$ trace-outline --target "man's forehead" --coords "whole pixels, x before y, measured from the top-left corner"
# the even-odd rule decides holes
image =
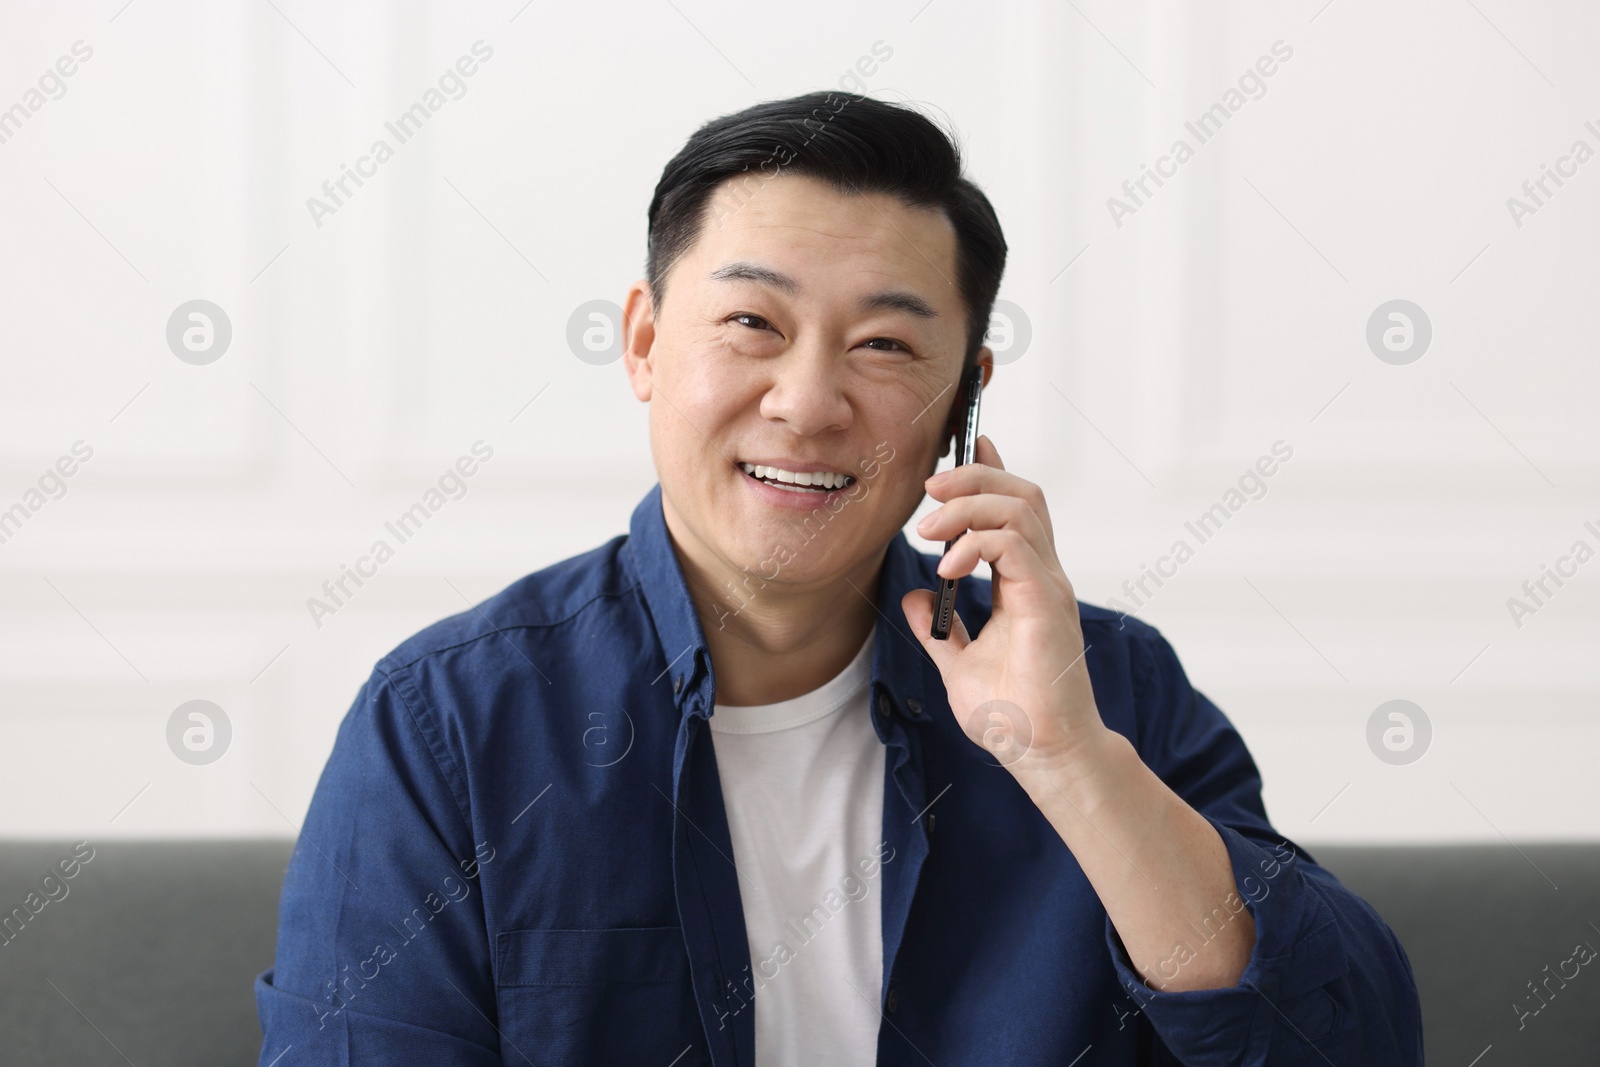
[[[823,238],[851,241],[878,240],[890,245],[937,243],[941,252],[954,245],[954,228],[941,208],[907,204],[891,194],[841,192],[825,181],[804,175],[781,175],[775,178],[759,179],[760,184],[739,200],[736,209],[718,217],[716,229],[730,236],[775,227],[799,229]]]
[[[753,282],[794,297],[804,294],[806,268],[818,266],[805,260],[809,252],[827,256],[831,279],[839,268],[875,274],[869,285],[884,292],[905,291],[902,310],[924,317],[957,293],[954,280],[956,242],[954,228],[942,210],[934,207],[912,207],[887,194],[842,194],[826,183],[802,174],[765,179],[758,192],[734,211],[708,221],[697,250],[701,277],[712,282]],[[894,307],[896,300],[877,301],[877,306]]]

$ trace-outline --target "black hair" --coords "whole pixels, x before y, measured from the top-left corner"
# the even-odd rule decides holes
[[[666,277],[673,264],[692,247],[708,217],[712,195],[726,180],[746,175],[717,198],[733,211],[767,179],[785,171],[825,180],[842,194],[881,193],[894,195],[909,206],[942,208],[956,233],[956,280],[969,317],[964,370],[973,364],[988,328],[1008,249],[997,216],[985,195],[962,174],[960,151],[952,138],[917,110],[854,93],[821,91],[764,103],[712,120],[698,129],[664,168],[649,208],[646,274],[658,312],[664,303]]]

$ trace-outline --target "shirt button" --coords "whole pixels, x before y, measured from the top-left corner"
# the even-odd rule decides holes
[[[907,708],[911,716],[920,718],[921,712],[921,706],[919,701],[913,698],[907,698],[906,703]]]
[[[935,817],[933,813],[928,813],[927,820],[926,830],[928,834],[932,834],[935,827]]]
[[[887,1012],[892,1013],[896,1012],[898,1004],[898,991],[897,987],[891,987],[887,995],[886,1004],[886,1008]]]
[[[681,692],[683,681],[683,677],[680,675],[675,676],[674,685],[674,692],[676,693]]]
[[[889,717],[891,713],[889,698],[884,694],[880,694],[877,703],[877,710],[879,714],[885,717]]]

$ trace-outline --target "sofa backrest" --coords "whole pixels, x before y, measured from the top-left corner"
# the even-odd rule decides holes
[[[0,1065],[191,1065],[248,1067],[258,1062],[261,1038],[252,990],[254,976],[273,962],[278,894],[293,844],[285,840],[90,843],[14,842],[0,844]],[[1422,996],[1428,1062],[1468,1067],[1600,1065],[1600,964],[1569,964],[1578,945],[1600,946],[1600,844],[1399,847],[1305,846],[1314,858],[1372,904],[1396,932],[1413,966]]]
[[[1412,965],[1423,1007],[1425,1055],[1430,1064],[1485,1067],[1600,1065],[1600,956],[1585,966],[1574,960],[1574,949],[1583,944],[1600,951],[1600,844],[1361,846],[1307,846],[1310,856],[1370,903],[1395,931]]]
[[[259,841],[89,842],[93,857],[64,879],[60,864],[76,857],[73,843],[5,842],[0,849],[0,1065],[195,1065],[248,1067],[257,1063],[262,1038],[251,985],[256,974],[272,964],[279,895],[293,841]]]

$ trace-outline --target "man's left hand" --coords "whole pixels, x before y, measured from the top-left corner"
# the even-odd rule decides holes
[[[917,524],[918,534],[932,541],[961,535],[939,563],[940,576],[959,579],[973,573],[980,558],[991,563],[993,613],[974,640],[957,614],[947,641],[930,636],[935,593],[925,589],[909,591],[901,605],[909,624],[940,671],[952,711],[970,739],[990,752],[1020,780],[1077,771],[1108,732],[1097,709],[1085,662],[1085,649],[1074,590],[1059,561],[1046,502],[1040,486],[1007,471],[991,439],[979,435],[975,462],[935,474],[925,483],[929,495],[943,504]]]

